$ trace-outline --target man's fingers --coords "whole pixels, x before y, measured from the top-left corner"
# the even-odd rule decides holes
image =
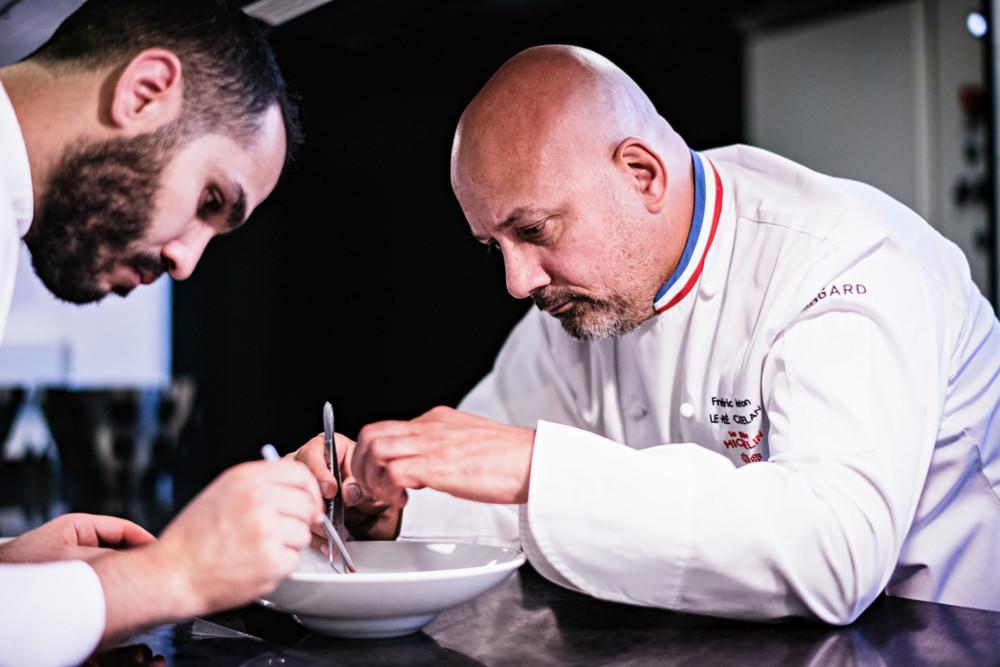
[[[276,485],[269,491],[266,504],[258,510],[269,514],[274,513],[281,517],[286,517],[304,522],[309,526],[318,511],[317,498],[297,487],[289,485]]]
[[[126,548],[140,546],[155,541],[155,537],[143,528],[133,522],[110,516],[81,514],[72,516],[72,521],[76,534],[76,544],[80,546]]]
[[[406,458],[419,457],[425,452],[429,438],[421,433],[420,427],[410,422],[382,422],[362,428],[352,464],[352,471],[365,497],[386,501],[397,495],[397,491],[404,487],[389,470],[396,462]]]
[[[298,450],[287,457],[305,464],[310,472],[319,483],[322,496],[330,499],[336,492],[336,482],[330,470],[325,454],[325,443],[323,434],[319,434]]]
[[[402,506],[406,501],[406,488],[416,489],[423,488],[424,484],[418,473],[424,466],[423,457],[414,455],[375,463],[370,469],[367,475],[368,490],[364,494],[371,499],[368,505],[373,510],[377,507],[379,512],[385,506]]]
[[[368,515],[351,515],[352,521],[351,534],[359,539],[380,540],[392,540],[398,537],[401,524],[401,513],[406,501],[406,495],[404,491],[401,503],[396,506],[388,506],[382,511],[376,514]]]
[[[136,547],[156,541],[156,537],[140,526],[129,522],[123,526],[123,530],[120,533],[120,538],[116,545],[122,547]]]

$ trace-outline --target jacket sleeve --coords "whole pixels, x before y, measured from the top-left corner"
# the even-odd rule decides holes
[[[0,564],[0,666],[24,665],[60,667],[80,664],[92,654],[102,637],[105,620],[105,600],[99,578],[89,565],[81,560],[39,564]]]

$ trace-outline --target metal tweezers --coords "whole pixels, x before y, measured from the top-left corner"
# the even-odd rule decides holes
[[[337,491],[335,496],[328,502],[327,513],[324,517],[324,525],[326,529],[328,542],[328,551],[331,567],[333,567],[333,551],[335,543],[339,554],[348,572],[356,572],[356,567],[346,547],[346,532],[344,520],[344,507],[342,489],[342,477],[334,440],[334,415],[331,403],[326,402],[323,409],[324,435],[326,450],[326,456],[332,473],[337,483]]]

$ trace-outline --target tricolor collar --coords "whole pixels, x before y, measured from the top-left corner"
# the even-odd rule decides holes
[[[718,173],[710,161],[695,151],[691,151],[693,160],[695,192],[694,211],[689,234],[680,262],[667,282],[657,293],[654,302],[654,307],[657,313],[664,312],[678,303],[693,289],[701,274],[707,253],[713,242],[720,218],[722,203],[722,184]]]

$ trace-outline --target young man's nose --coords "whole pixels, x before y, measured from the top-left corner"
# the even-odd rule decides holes
[[[164,245],[161,253],[165,263],[167,273],[173,280],[185,280],[192,274],[208,243],[214,237],[215,231],[207,225],[199,224],[192,229]]]

